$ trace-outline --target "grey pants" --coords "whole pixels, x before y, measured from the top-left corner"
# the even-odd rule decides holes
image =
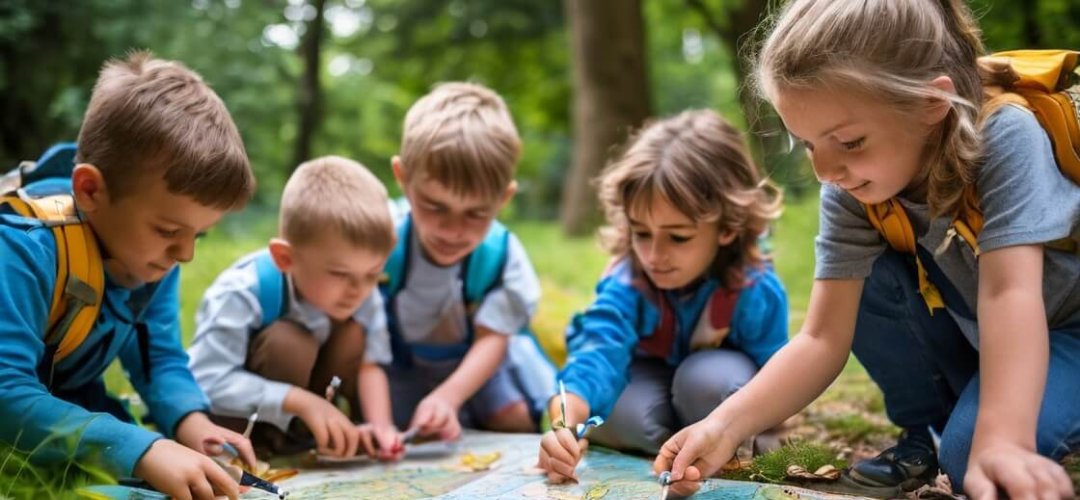
[[[460,360],[448,362],[426,362],[414,360],[414,366],[406,370],[395,366],[384,366],[389,382],[393,416],[396,426],[403,430],[407,428],[420,401],[447,379],[457,368]],[[488,381],[463,405],[459,414],[459,420],[462,426],[468,428],[484,428],[486,421],[502,410],[514,404],[527,401],[526,396],[515,384],[507,361],[504,361]]]
[[[727,348],[697,352],[688,357],[677,367],[671,367],[659,359],[636,359],[631,362],[629,383],[620,396],[611,414],[603,425],[593,430],[589,438],[591,442],[614,449],[640,451],[650,454],[656,454],[664,442],[680,429],[705,417],[723,401],[748,382],[759,369],[745,353]]]

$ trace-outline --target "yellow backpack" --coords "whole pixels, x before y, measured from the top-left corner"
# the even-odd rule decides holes
[[[1078,76],[1075,72],[1080,58],[1080,52],[1068,50],[1019,50],[992,54],[979,60],[986,100],[983,113],[989,113],[1005,104],[1017,104],[1031,111],[1049,136],[1056,162],[1063,173],[1074,182],[1080,183],[1080,83],[1075,83]],[[864,204],[870,222],[883,236],[894,250],[911,254],[916,254],[916,241],[913,226],[899,201],[894,198],[878,204]],[[950,228],[947,238],[958,236],[964,239],[978,257],[980,251],[976,239],[983,228],[983,218],[974,186],[969,186],[963,194],[962,207]],[[928,279],[926,271],[916,255],[920,291],[930,310],[945,307],[940,293]],[[1077,249],[1075,240],[1048,243],[1048,246],[1075,253]]]
[[[50,386],[53,366],[73,352],[85,340],[92,328],[100,311],[104,289],[104,277],[103,260],[94,234],[78,216],[69,187],[58,194],[42,194],[41,190],[34,192],[28,188],[55,164],[67,164],[66,170],[69,176],[75,145],[60,145],[67,149],[50,149],[37,163],[25,162],[18,168],[5,176],[0,184],[0,207],[6,206],[21,216],[38,220],[51,229],[55,237],[57,248],[57,274],[51,300],[45,336],[46,354],[41,367],[46,384]],[[60,180],[56,177],[49,177],[48,182]],[[58,191],[53,188],[44,191]]]

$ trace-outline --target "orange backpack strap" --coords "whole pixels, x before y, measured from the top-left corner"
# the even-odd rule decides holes
[[[995,53],[979,60],[986,98],[985,113],[991,112],[1004,104],[1016,104],[1031,110],[1050,139],[1055,159],[1061,171],[1074,182],[1080,183],[1080,88],[1075,71],[1080,61],[1080,52],[1069,50],[1019,50]]]
[[[916,241],[913,227],[901,203],[893,198],[884,202],[873,204],[863,204],[870,222],[885,239],[888,244],[895,250],[902,253],[915,254]]]
[[[887,201],[875,204],[863,204],[870,222],[892,248],[899,252],[914,255],[916,260],[920,292],[931,314],[937,309],[944,308],[944,303],[939,291],[930,280],[916,252],[916,240],[914,228],[901,203],[896,198],[892,198]]]
[[[40,220],[53,231],[57,247],[57,275],[51,302],[45,338],[46,346],[56,348],[52,361],[53,365],[72,353],[88,336],[100,311],[104,287],[104,274],[102,257],[94,235],[78,216],[72,195],[56,195],[40,198],[32,198],[21,189],[14,194],[4,196],[0,202],[11,206],[13,210],[24,217]]]

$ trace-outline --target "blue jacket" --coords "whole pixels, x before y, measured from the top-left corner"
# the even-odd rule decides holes
[[[575,316],[567,332],[568,360],[558,378],[564,382],[567,390],[576,394],[589,403],[592,413],[607,418],[628,382],[628,368],[633,358],[656,356],[639,348],[639,341],[655,334],[661,321],[661,314],[657,304],[642,293],[642,280],[636,277],[629,259],[623,259],[597,285],[595,302],[585,311]],[[651,293],[663,293],[674,312],[674,341],[664,359],[671,366],[677,366],[696,349],[719,347],[715,343],[745,352],[760,367],[788,341],[788,309],[786,292],[771,267],[747,267],[746,286],[740,290],[728,330],[713,331],[708,326],[707,305],[720,284],[717,279],[707,279],[688,291],[675,292],[658,290],[647,285]]]
[[[161,434],[122,421],[107,413],[96,413],[52,395],[39,378],[36,370],[45,350],[43,336],[56,276],[57,255],[54,234],[39,222],[10,214],[0,214],[0,340],[0,437],[0,441],[24,450],[35,450],[34,458],[48,462],[70,459],[95,462],[117,476],[131,476],[137,462]],[[113,360],[119,357],[133,385],[147,405],[157,425],[168,435],[172,436],[179,421],[193,411],[206,411],[209,405],[187,367],[188,358],[181,346],[178,306],[179,269],[173,269],[162,281],[132,290],[121,287],[107,278],[101,314],[86,340],[54,368],[53,391],[95,406],[96,401],[85,401],[92,387],[100,387],[102,374]],[[147,325],[149,367],[144,367],[135,327],[136,322]]]

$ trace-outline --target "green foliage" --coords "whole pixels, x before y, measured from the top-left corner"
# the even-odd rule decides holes
[[[837,458],[837,452],[826,446],[802,441],[792,441],[777,449],[754,458],[750,466],[742,469],[721,474],[721,478],[736,480],[748,480],[777,483],[783,482],[786,475],[787,468],[792,465],[797,465],[812,472],[826,465],[832,465],[838,469],[842,469],[848,466],[847,461]]]
[[[78,439],[78,433],[55,433],[31,451],[22,450],[5,443],[0,443],[0,498],[25,499],[57,499],[76,498],[75,489],[90,484],[112,484],[116,481],[106,472],[99,467],[84,463],[80,464],[69,458],[47,466],[32,462],[30,457],[43,455],[58,450],[67,450],[66,456],[72,456]]]

